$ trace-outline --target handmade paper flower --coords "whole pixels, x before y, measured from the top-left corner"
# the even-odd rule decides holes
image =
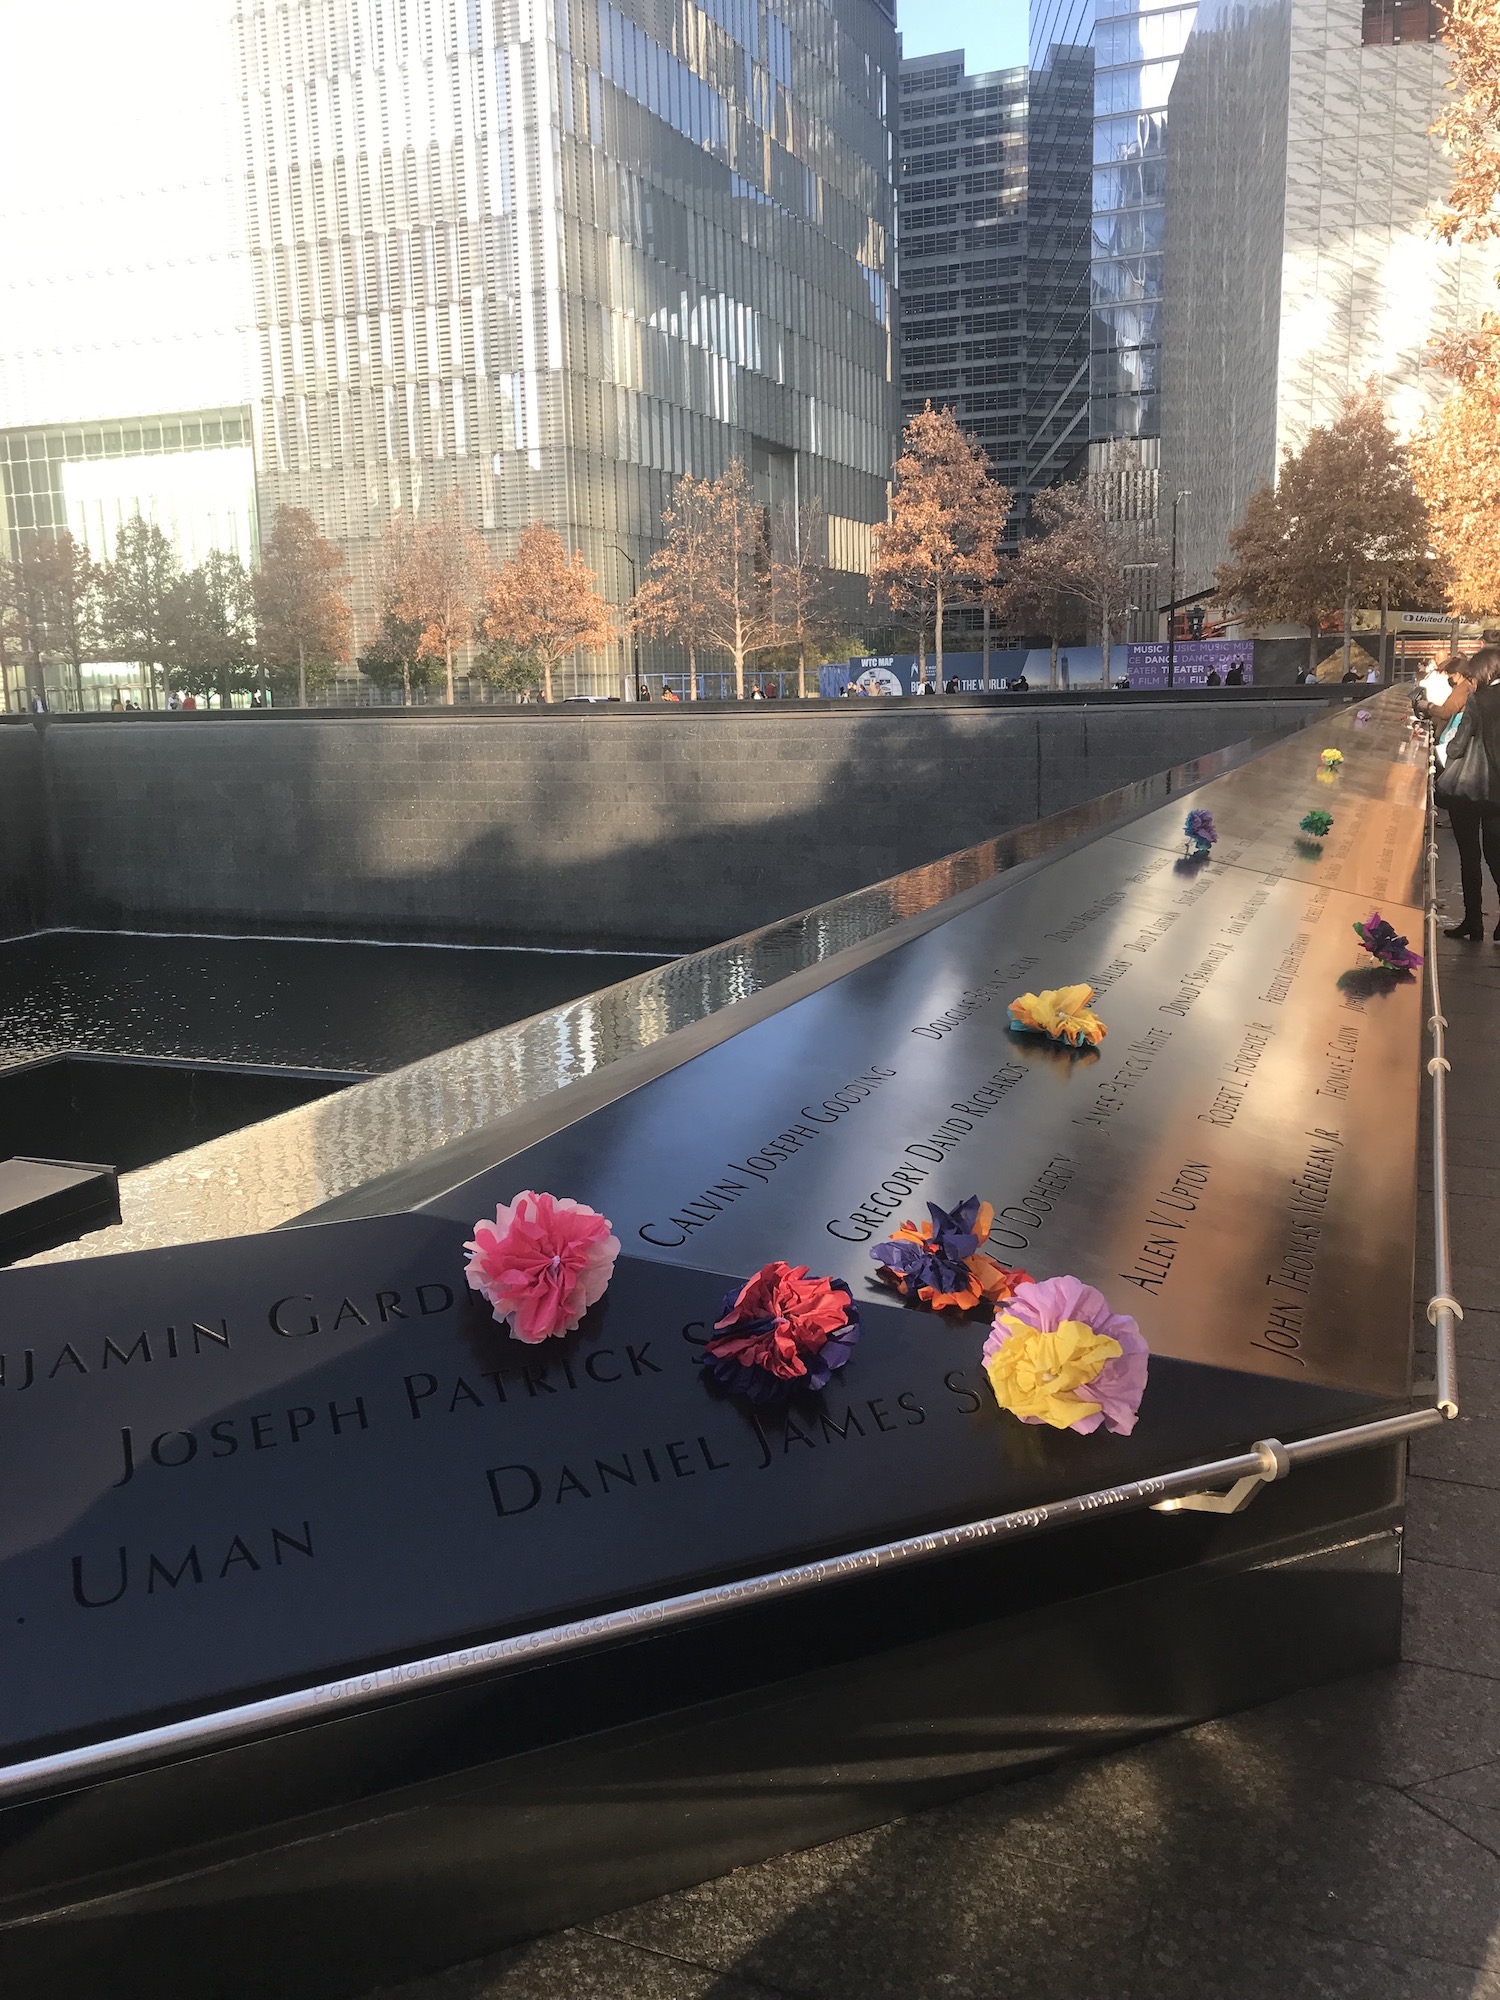
[[[1149,1349],[1133,1317],[1115,1313],[1101,1293],[1072,1276],[1024,1283],[997,1315],[983,1350],[983,1366],[998,1403],[1025,1422],[1088,1433],[1103,1427],[1122,1436],[1133,1431],[1147,1378]]]
[[[1372,719],[1372,712],[1367,709],[1359,709],[1356,714],[1356,722],[1361,726],[1367,725]]]
[[[892,1239],[871,1248],[879,1279],[907,1298],[918,1299],[935,1312],[950,1308],[969,1311],[983,1300],[993,1305],[1011,1297],[1017,1285],[1029,1280],[1025,1271],[1007,1269],[978,1249],[987,1240],[993,1221],[993,1207],[972,1195],[948,1213],[929,1201],[929,1224],[902,1221]]]
[[[1396,971],[1410,971],[1422,966],[1423,958],[1409,949],[1407,938],[1395,932],[1394,927],[1375,910],[1364,923],[1354,923],[1353,929],[1361,944],[1383,968]]]
[[[1107,1028],[1089,1008],[1094,990],[1089,984],[1077,985],[1021,995],[1009,1005],[1009,1023],[1012,1028],[1045,1036],[1052,1040],[1075,1047],[1096,1046],[1106,1036]]]
[[[606,1292],[621,1247],[608,1220],[591,1208],[573,1200],[527,1190],[497,1208],[494,1222],[476,1222],[465,1274],[470,1287],[486,1296],[498,1320],[509,1320],[511,1337],[531,1345],[575,1329],[588,1309]]]
[[[1184,825],[1184,833],[1189,853],[1200,858],[1207,855],[1217,838],[1216,828],[1212,812],[1205,809],[1192,809],[1187,815]]]
[[[1312,809],[1305,814],[1299,824],[1301,830],[1317,839],[1323,839],[1331,829],[1333,822],[1332,815],[1320,809]]]
[[[1336,771],[1342,764],[1344,760],[1343,753],[1335,748],[1326,748],[1320,754],[1319,762],[1322,768],[1328,771]]]
[[[713,1336],[705,1343],[701,1361],[708,1373],[723,1385],[760,1404],[785,1400],[798,1391],[823,1389],[834,1370],[845,1365],[861,1333],[860,1312],[845,1281],[809,1275],[808,1268],[777,1261],[765,1265],[736,1292],[726,1293]]]

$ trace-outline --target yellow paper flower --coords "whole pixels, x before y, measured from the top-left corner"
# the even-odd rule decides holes
[[[1025,993],[1011,1003],[1008,1011],[1012,1025],[1076,1047],[1097,1045],[1106,1036],[1106,1027],[1089,1008],[1094,989],[1087,983],[1034,993]]]
[[[1101,1405],[1073,1393],[1096,1378],[1106,1363],[1123,1353],[1119,1343],[1078,1320],[1063,1320],[1053,1332],[1042,1332],[1009,1314],[1000,1313],[994,1324],[1007,1329],[1009,1337],[983,1363],[998,1404],[1019,1417],[1038,1420],[1058,1429],[1070,1428],[1082,1417],[1096,1414]]]
[[[1336,770],[1344,761],[1343,753],[1336,748],[1326,748],[1320,754],[1320,763],[1325,770],[1332,771]]]

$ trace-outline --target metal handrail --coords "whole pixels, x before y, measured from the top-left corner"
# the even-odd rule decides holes
[[[1293,1442],[1261,1441],[1249,1452],[1041,1505],[623,1609],[370,1671],[0,1768],[0,1804],[116,1776],[127,1770],[255,1735],[271,1728],[306,1725],[386,1698],[455,1683],[500,1666],[527,1666],[602,1643],[639,1638],[712,1614],[784,1599],[804,1591],[1015,1539],[1097,1515],[1127,1511],[1248,1479],[1267,1483],[1303,1464],[1400,1440],[1443,1422],[1437,1409],[1422,1409]]]
[[[1429,742],[1427,833],[1426,960],[1432,997],[1433,1054],[1426,1067],[1432,1084],[1434,1189],[1434,1292],[1426,1307],[1437,1341],[1436,1405],[1287,1443],[1259,1440],[1249,1452],[940,1530],[358,1674],[0,1767],[0,1805],[101,1780],[275,1729],[305,1726],[400,1695],[459,1682],[500,1667],[529,1665],[611,1642],[635,1639],[710,1615],[784,1599],[801,1592],[1032,1535],[1092,1516],[1150,1508],[1167,1513],[1210,1497],[1238,1506],[1261,1486],[1287,1476],[1295,1467],[1409,1438],[1458,1415],[1455,1326],[1463,1311],[1451,1294],[1447,1205],[1446,1082],[1448,1072],[1437,962],[1436,757]]]
[[[1446,1093],[1450,1065],[1445,1052],[1446,1019],[1443,1013],[1438,965],[1438,910],[1436,816],[1436,733],[1429,724],[1426,835],[1426,969],[1432,1008],[1427,1025],[1433,1039],[1433,1052],[1426,1065],[1431,1084],[1434,1248],[1433,1253],[1434,1292],[1427,1302],[1426,1315],[1435,1332],[1436,1354],[1435,1379],[1437,1408],[1445,1418],[1456,1418],[1459,1412],[1457,1397],[1456,1322],[1464,1316],[1452,1292],[1448,1211]]]

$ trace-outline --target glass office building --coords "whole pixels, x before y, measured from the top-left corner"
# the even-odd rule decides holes
[[[1181,512],[1180,585],[1183,595],[1208,587],[1253,489],[1275,478],[1281,456],[1335,416],[1348,393],[1373,382],[1399,434],[1409,436],[1450,387],[1429,362],[1433,344],[1492,308],[1500,244],[1441,244],[1428,220],[1447,195],[1452,169],[1430,129],[1447,101],[1449,61],[1430,8],[1391,0],[1204,0],[1172,93],[1169,164],[1172,193],[1166,238],[1162,493],[1187,488],[1194,498]]]
[[[154,522],[172,541],[183,567],[194,567],[215,551],[234,553],[249,568],[258,558],[258,527],[250,410],[245,407],[0,431],[0,550],[14,561],[65,529],[100,563],[114,557],[119,527],[136,515]]]
[[[1018,495],[1017,523],[1030,492],[1054,479],[1087,438],[1089,132],[1092,110],[1092,60],[1087,49],[1061,50],[1042,72],[1018,68],[968,77],[962,51],[905,60],[901,72],[901,274],[903,414],[946,405],[985,448],[994,475]]]
[[[255,415],[263,506],[304,505],[349,552],[362,624],[374,608],[378,538],[393,509],[418,510],[450,489],[501,554],[530,520],[546,521],[583,552],[610,597],[622,603],[660,538],[659,516],[680,474],[714,475],[740,455],[767,502],[823,503],[833,563],[860,573],[884,502],[898,419],[894,347],[894,125],[897,48],[892,8],[876,0],[707,0],[475,0],[459,9],[434,0],[314,0],[299,9],[241,0],[237,10],[261,380]]]
[[[1165,152],[1168,100],[1178,64],[1197,6],[1142,6],[1139,0],[1096,0],[1093,227],[1091,425],[1095,439],[1147,439],[1160,437],[1162,256],[1167,200]]]

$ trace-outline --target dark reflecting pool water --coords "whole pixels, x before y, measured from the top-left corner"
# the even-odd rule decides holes
[[[0,1066],[70,1050],[199,1061],[271,1064],[349,1072],[382,1072],[666,962],[662,956],[301,940],[59,931],[0,943]]]

